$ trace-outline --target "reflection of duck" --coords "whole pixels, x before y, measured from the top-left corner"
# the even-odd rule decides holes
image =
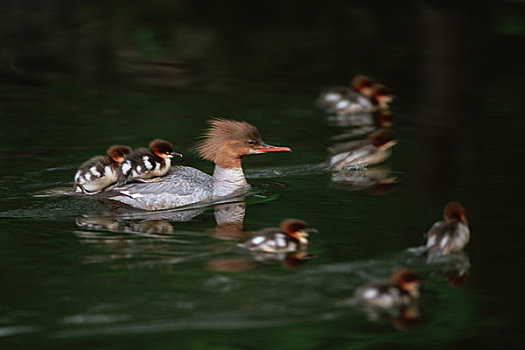
[[[127,155],[125,160],[121,164],[119,168],[118,180],[119,184],[123,184],[128,181],[136,180],[144,181],[145,179],[149,179],[166,175],[171,165],[171,159],[174,155],[183,156],[180,154],[174,152],[172,144],[166,141],[158,139],[154,139],[149,145],[149,149],[141,148],[133,151]]]
[[[443,213],[444,220],[436,222],[429,230],[427,234],[427,241],[426,246],[428,250],[429,257],[434,257],[444,255],[461,251],[468,242],[470,237],[470,233],[465,211],[462,205],[457,202],[450,202],[445,205]]]
[[[246,206],[245,202],[238,202],[236,203],[232,203],[215,205],[215,218],[217,225],[213,230],[213,234],[216,238],[223,239],[237,239],[245,235],[245,231],[243,231],[243,222],[245,214]]]
[[[465,286],[468,280],[469,272],[471,266],[469,257],[464,251],[456,253],[452,253],[448,255],[441,257],[448,259],[442,263],[440,269],[442,274],[447,280],[450,285],[455,288],[461,288]],[[432,262],[436,262],[435,258]]]
[[[390,156],[390,148],[394,146],[397,141],[393,139],[390,133],[384,129],[380,129],[371,134],[367,140],[349,142],[337,144],[331,147],[330,150],[333,154],[330,159],[330,166],[334,169],[338,170],[349,167],[358,166],[362,167],[371,166],[382,162]]]
[[[331,179],[334,184],[334,186],[348,190],[360,190],[369,189],[372,194],[384,194],[389,192],[397,181],[396,177],[389,176],[390,169],[382,166],[373,167],[363,170],[342,169],[333,173]]]
[[[131,148],[127,146],[117,145],[112,145],[107,151],[107,156],[97,156],[90,159],[80,166],[74,178],[74,191],[78,193],[91,194],[96,194],[117,181],[118,171],[119,166],[123,161],[126,155],[131,152]]]
[[[242,168],[241,160],[244,155],[283,151],[290,151],[290,148],[270,146],[263,142],[256,128],[248,123],[221,119],[214,119],[204,141],[198,148],[200,155],[216,164],[213,177],[201,171],[191,167],[180,166],[172,167],[169,173],[158,182],[150,183],[132,183],[116,188],[109,192],[105,193],[105,197],[145,210],[157,210],[174,208],[195,203],[214,198],[229,196],[246,191],[248,187]]]
[[[397,328],[406,328],[412,320],[419,318],[419,313],[416,302],[419,295],[419,278],[413,271],[403,268],[395,270],[392,275],[390,281],[371,283],[360,288],[356,292],[354,297],[356,301],[365,311],[370,319],[374,321],[391,321]]]

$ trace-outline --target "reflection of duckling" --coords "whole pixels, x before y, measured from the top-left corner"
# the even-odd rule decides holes
[[[469,241],[470,233],[465,211],[462,205],[457,202],[448,202],[444,208],[443,215],[445,220],[436,222],[429,230],[427,234],[427,241],[426,246],[430,257],[434,257],[451,253],[460,252]]]
[[[384,167],[379,166],[377,167],[373,167],[362,171],[358,170],[343,169],[333,173],[331,179],[335,187],[336,187],[348,190],[362,190],[369,189],[374,194],[384,194],[389,192],[393,187],[397,181],[397,177],[389,177],[389,169]]]
[[[169,221],[163,219],[151,220],[120,220],[112,216],[85,216],[77,218],[76,223],[79,226],[91,230],[101,230],[114,232],[137,233],[145,233],[149,234],[158,233],[173,233],[173,227]]]
[[[286,219],[281,222],[280,228],[268,228],[254,232],[246,242],[240,245],[250,250],[255,251],[273,253],[279,253],[294,252],[305,248],[308,242],[308,232],[312,232],[316,230],[307,228],[307,224],[301,220],[295,219]]]
[[[370,166],[380,163],[387,159],[390,155],[390,148],[394,146],[397,141],[393,139],[390,133],[386,130],[380,129],[370,135],[367,140],[350,142],[338,144],[331,147],[330,150],[333,154],[330,159],[330,166],[337,170],[354,166],[359,166],[363,167]]]
[[[403,268],[395,270],[392,275],[390,281],[371,283],[360,288],[356,292],[354,298],[357,303],[362,307],[371,321],[378,322],[390,322],[398,329],[405,329],[411,326],[420,316],[416,301],[419,295],[419,278],[413,271]]]
[[[97,156],[90,159],[80,166],[75,176],[74,191],[78,193],[91,194],[95,194],[100,192],[104,189],[117,181],[118,171],[119,166],[122,162],[127,154],[131,152],[131,148],[127,146],[117,145],[112,145],[107,151],[107,156]]]
[[[132,151],[120,165],[118,179],[119,184],[123,184],[127,181],[138,180],[140,181],[166,175],[171,166],[171,159],[174,155],[183,156],[178,153],[174,153],[171,143],[159,139],[155,139],[150,144],[148,149],[142,148]]]

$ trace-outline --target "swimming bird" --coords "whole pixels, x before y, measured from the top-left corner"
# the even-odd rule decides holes
[[[245,178],[241,161],[245,155],[285,151],[292,151],[287,147],[270,146],[263,142],[257,129],[253,126],[245,122],[222,119],[211,119],[210,126],[197,150],[201,157],[215,163],[213,177],[193,167],[181,166],[173,166],[166,176],[162,177],[161,181],[150,183],[131,183],[116,187],[104,194],[106,198],[127,204],[133,207],[148,210],[170,209],[200,202],[237,195],[246,192],[249,186]]]

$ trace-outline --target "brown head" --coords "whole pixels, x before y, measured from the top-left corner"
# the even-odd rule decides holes
[[[354,77],[351,83],[351,86],[353,90],[369,98],[372,97],[373,92],[372,88],[376,83],[372,78],[362,75],[357,75],[359,76]]]
[[[377,84],[372,87],[371,101],[375,104],[381,109],[386,109],[390,106],[388,105],[393,101],[393,97],[392,93],[390,89],[384,85],[380,84]]]
[[[458,220],[462,222],[466,225],[468,225],[465,209],[463,207],[459,202],[453,201],[448,203],[447,203],[444,208],[443,215],[445,220],[448,221],[454,219]]]
[[[107,154],[110,159],[117,163],[121,163],[124,159],[131,151],[132,150],[130,147],[122,145],[113,145],[107,150]]]
[[[172,144],[167,141],[159,139],[154,139],[156,140],[151,141],[149,145],[149,147],[150,151],[159,157],[164,158],[173,158],[174,155],[181,156],[182,158],[182,155],[178,153],[174,152]]]
[[[296,239],[302,244],[307,244],[308,242],[307,238],[309,232],[313,232],[317,230],[307,228],[307,223],[301,220],[297,219],[286,219],[281,222],[280,227],[281,231],[287,235]]]
[[[385,150],[393,146],[397,143],[397,141],[393,139],[392,135],[388,130],[384,129],[381,129],[374,132],[369,136],[369,140],[371,144],[377,148],[384,150]]]
[[[265,144],[261,138],[257,129],[248,123],[223,119],[212,119],[210,122],[210,127],[204,135],[204,139],[201,144],[197,146],[198,153],[203,158],[211,161],[223,168],[234,168],[241,167],[241,160],[244,155],[283,151],[292,151],[287,147],[278,147]]]
[[[418,291],[420,281],[417,274],[411,270],[404,268],[400,268],[392,273],[391,280],[392,284],[405,291],[409,293],[412,297],[416,298],[419,294],[419,289]]]

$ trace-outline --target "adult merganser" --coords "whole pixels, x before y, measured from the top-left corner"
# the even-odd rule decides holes
[[[410,270],[403,268],[395,270],[392,275],[390,281],[372,283],[359,288],[355,293],[355,299],[360,305],[384,309],[395,309],[405,307],[414,302],[419,297],[419,279],[416,273]]]
[[[438,256],[453,253],[460,252],[469,241],[470,235],[465,210],[461,204],[457,202],[450,202],[445,205],[443,213],[444,220],[436,222],[429,230],[427,234],[427,241],[426,246],[430,257]]]
[[[390,148],[394,146],[397,141],[393,139],[390,133],[384,129],[380,129],[371,134],[367,140],[348,142],[334,145],[329,149],[333,154],[330,159],[330,166],[334,169],[339,170],[354,166],[360,166],[364,167],[374,165],[384,161],[389,157],[391,153]]]
[[[119,185],[133,180],[138,181],[149,182],[145,179],[149,179],[166,175],[171,167],[171,159],[175,155],[182,157],[181,154],[174,152],[172,144],[164,140],[156,139],[149,144],[149,149],[142,148],[134,150],[127,155],[125,160],[121,164],[119,168],[118,181]],[[158,179],[153,179],[154,181],[158,181]]]
[[[88,194],[95,194],[100,192],[105,188],[111,185],[117,181],[119,164],[124,160],[125,156],[131,152],[131,147],[120,145],[112,145],[107,151],[107,156],[96,156],[83,163],[76,172],[74,180],[74,192]]]
[[[334,110],[337,103],[345,98],[351,97],[357,100],[360,95],[363,99],[363,101],[367,101],[368,98],[372,97],[372,86],[377,83],[371,78],[359,74],[358,76],[354,77],[350,87],[338,87],[332,88],[322,93],[317,100],[317,104],[320,108],[324,108],[330,110]]]
[[[314,230],[307,227],[307,224],[303,221],[296,219],[284,219],[281,223],[279,228],[268,228],[254,232],[248,240],[244,243],[239,245],[253,251],[273,253],[285,253],[298,251],[304,248],[308,243],[308,232],[313,232]]]
[[[152,183],[131,183],[117,187],[105,193],[105,197],[145,210],[157,210],[174,208],[220,197],[231,196],[245,192],[248,187],[242,168],[241,160],[244,155],[283,151],[292,151],[287,147],[278,147],[265,144],[262,140],[257,129],[249,123],[222,119],[213,119],[203,141],[198,147],[198,151],[202,158],[215,162],[215,168],[213,177],[195,168],[183,166],[174,166],[161,181]]]

